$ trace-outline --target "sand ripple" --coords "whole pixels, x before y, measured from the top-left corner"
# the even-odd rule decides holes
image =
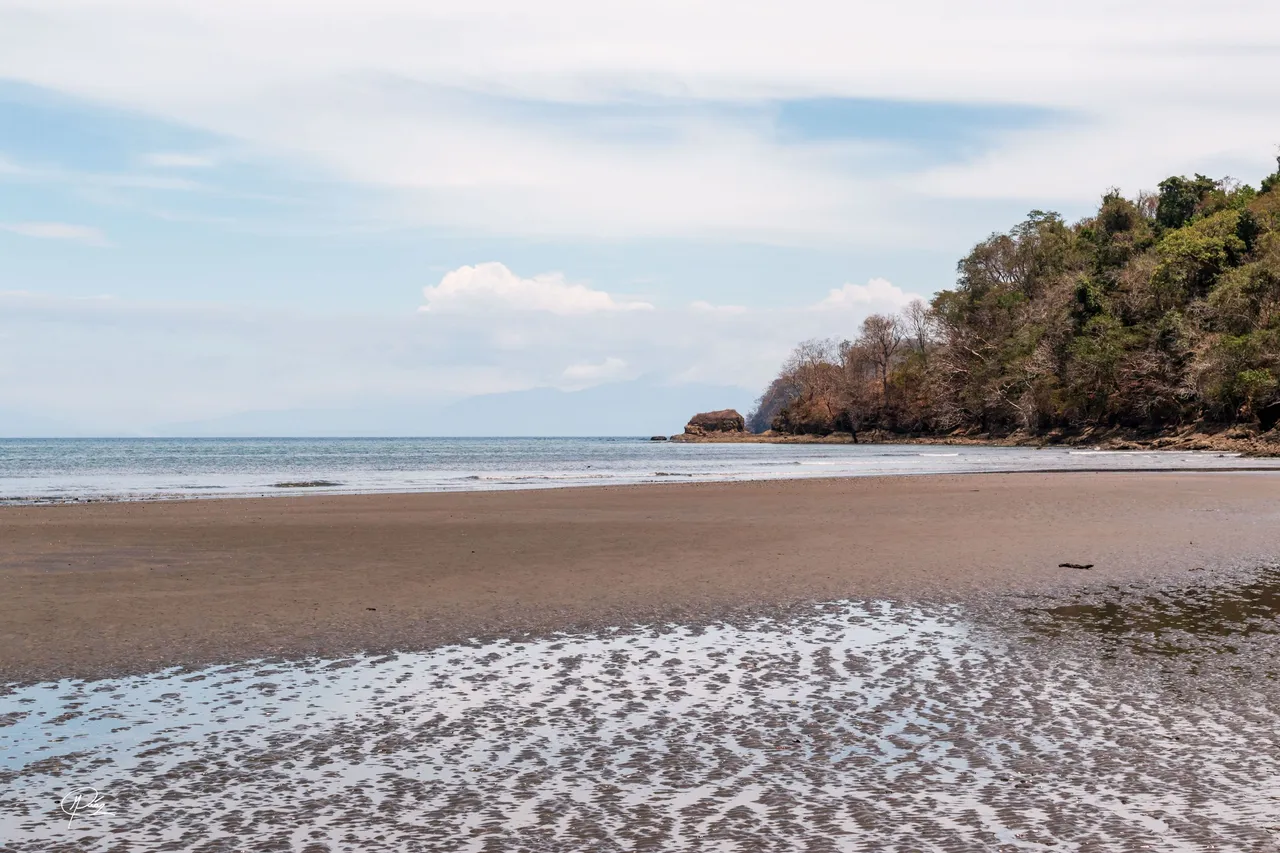
[[[562,851],[1132,850],[1268,849],[1280,832],[1280,740],[1271,612],[1249,609],[1243,630],[1181,631],[1174,653],[1146,641],[1168,627],[1138,612],[1160,595],[1103,590],[1098,601],[1023,602],[986,613],[881,603],[835,603],[780,621],[698,627],[671,626],[451,647],[425,653],[284,664],[254,663],[101,682],[62,682],[10,690],[0,702],[0,846],[5,851],[299,850]],[[58,801],[83,785],[102,791],[108,810],[67,823]],[[1088,607],[1122,599],[1119,622],[1098,621]]]

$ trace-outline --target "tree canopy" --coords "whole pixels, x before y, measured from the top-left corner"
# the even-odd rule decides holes
[[[955,287],[940,291],[930,304],[913,304],[899,315],[872,315],[850,340],[811,341],[801,344],[762,398],[750,421],[752,429],[816,434],[867,429],[924,433],[965,429],[1000,434],[1102,426],[1154,432],[1189,423],[1254,423],[1270,431],[1280,417],[1280,167],[1256,188],[1227,179],[1171,177],[1160,183],[1158,193],[1127,199],[1114,189],[1103,195],[1096,214],[1069,225],[1056,213],[1035,210],[1008,232],[990,235],[958,262]]]

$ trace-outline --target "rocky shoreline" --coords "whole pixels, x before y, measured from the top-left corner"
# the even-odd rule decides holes
[[[1162,450],[1224,452],[1256,457],[1280,457],[1280,427],[1264,433],[1252,427],[1238,425],[1216,426],[1199,424],[1175,431],[1153,434],[1117,429],[1096,429],[1073,432],[1054,431],[1035,434],[1020,432],[1004,435],[958,431],[942,435],[915,435],[876,430],[861,431],[856,438],[846,431],[823,435],[800,435],[768,431],[756,434],[741,430],[706,429],[707,415],[716,415],[721,423],[727,420],[723,412],[697,414],[683,433],[671,436],[670,441],[697,443],[860,444],[898,444],[1019,447],[1084,447],[1101,450],[1130,451]]]

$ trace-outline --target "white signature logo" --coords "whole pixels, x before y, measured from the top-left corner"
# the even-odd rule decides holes
[[[67,825],[69,829],[77,817],[96,817],[103,814],[106,804],[105,796],[92,787],[85,787],[70,791],[62,798],[60,806],[62,812],[70,817]]]

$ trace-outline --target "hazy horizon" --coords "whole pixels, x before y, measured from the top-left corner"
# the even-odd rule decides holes
[[[671,435],[682,431],[689,418],[697,412],[723,408],[738,408],[745,416],[753,400],[744,390],[730,387],[699,385],[669,387],[634,381],[569,392],[551,388],[469,397],[440,406],[387,403],[356,408],[243,412],[206,420],[152,425],[151,429],[125,432],[23,418],[0,408],[0,437],[18,438],[95,437],[616,437]]]

